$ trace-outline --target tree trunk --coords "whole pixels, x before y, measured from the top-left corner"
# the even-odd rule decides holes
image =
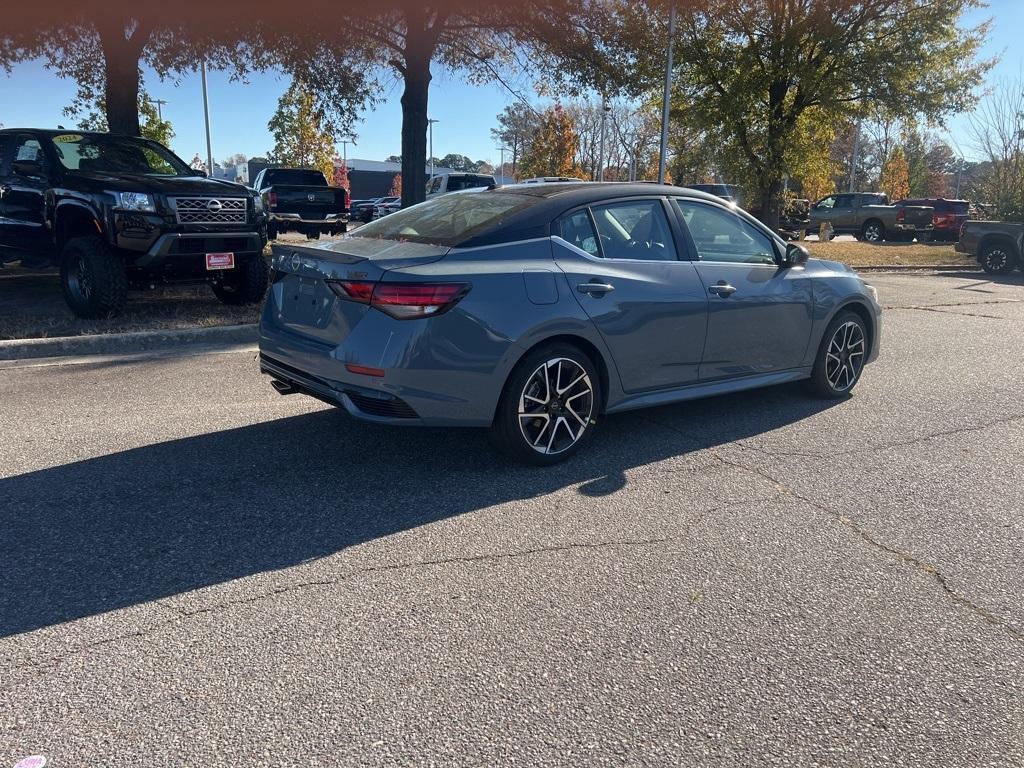
[[[433,42],[419,37],[423,31],[409,28],[404,76],[404,90],[401,98],[402,118],[401,146],[402,150],[402,188],[401,203],[403,208],[421,202],[425,199],[427,152],[428,106],[429,85],[431,80],[430,65],[433,53]]]
[[[760,184],[761,192],[761,206],[759,219],[773,231],[778,229],[783,205],[783,189],[784,183],[782,177],[772,169],[768,171],[771,175]]]
[[[139,59],[148,34],[138,23],[131,34],[127,34],[127,24],[122,20],[101,26],[98,30],[105,61],[105,86],[104,99],[108,128],[111,133],[139,136],[141,132],[138,106],[140,86]]]

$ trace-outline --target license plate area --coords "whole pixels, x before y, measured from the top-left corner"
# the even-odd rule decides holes
[[[206,253],[206,268],[208,271],[232,269],[235,267],[235,254],[232,252],[223,252],[219,253]]]

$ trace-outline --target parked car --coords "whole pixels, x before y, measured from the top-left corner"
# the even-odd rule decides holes
[[[220,301],[229,304],[257,303],[263,298],[269,277],[262,252],[267,240],[266,218],[260,197],[240,184],[206,178],[156,141],[111,134],[68,130],[10,129],[0,131],[0,261],[20,261],[27,266],[59,266],[64,296],[71,309],[82,318],[112,317],[123,309],[129,288],[146,288],[166,282],[207,281]]]
[[[810,208],[810,201],[806,199],[791,199],[787,203],[780,217],[779,226],[779,234],[786,238],[792,239],[797,237],[801,231],[806,231],[810,226],[809,212]]]
[[[463,172],[436,175],[427,182],[426,191],[427,199],[455,191],[459,191],[471,188],[480,188],[493,187],[497,185],[494,175]]]
[[[338,234],[346,232],[349,213],[348,194],[344,188],[330,186],[323,172],[318,170],[286,168],[264,168],[257,176],[253,184],[254,189],[261,195],[268,218],[268,236],[272,241],[280,233],[291,231],[303,233],[310,239],[318,239],[321,234]]]
[[[381,199],[374,205],[373,218],[379,218],[395,212],[401,209],[401,201],[400,197],[394,196]]]
[[[819,200],[809,211],[810,226],[813,231],[819,229],[821,224],[827,222],[831,224],[834,234],[853,234],[857,239],[869,242],[881,242],[887,240],[931,239],[933,231],[933,208],[929,206],[889,205],[887,194],[877,193],[851,193],[835,194]]]
[[[1024,223],[968,220],[962,226],[958,241],[954,247],[956,251],[975,257],[986,273],[999,275],[1008,274],[1016,268],[1024,269],[1024,261],[1021,256],[1024,252]]]
[[[377,197],[366,200],[356,201],[352,201],[350,209],[350,220],[369,222],[374,218],[374,206],[380,201],[386,199],[382,197]]]
[[[916,198],[898,201],[896,205],[913,206],[929,206],[933,208],[932,222],[933,226],[933,240],[948,241],[955,242],[958,238],[962,226],[969,217],[970,202],[966,200],[950,200],[942,198]]]
[[[811,259],[797,243],[788,245],[750,216],[715,197],[683,188],[648,184],[597,183],[523,185],[435,198],[376,221],[321,249],[282,244],[274,245],[274,279],[259,326],[260,367],[281,394],[304,393],[341,407],[358,418],[386,424],[489,427],[497,444],[515,459],[548,465],[568,457],[590,437],[602,415],[795,380],[808,380],[812,392],[830,398],[847,397],[879,349],[880,309],[873,289],[845,265]]]
[[[710,194],[742,207],[742,194],[739,186],[728,184],[702,184],[697,184],[687,185],[687,188],[692,189]]]

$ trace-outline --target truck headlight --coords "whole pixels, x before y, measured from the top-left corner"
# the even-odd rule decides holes
[[[146,193],[136,192],[116,192],[116,196],[118,207],[125,210],[147,212],[155,212],[155,203],[152,195]]]
[[[254,211],[258,213],[263,211],[264,207],[263,203],[262,196],[258,195],[253,197],[253,201]]]

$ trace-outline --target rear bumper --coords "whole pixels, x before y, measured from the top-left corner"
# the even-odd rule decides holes
[[[304,227],[309,228],[320,227],[329,229],[338,227],[345,224],[349,221],[349,213],[328,214],[322,218],[304,218],[298,213],[270,213],[268,217],[269,222],[275,225],[280,229],[295,227]]]
[[[297,391],[345,409],[350,415],[367,421],[403,426],[443,426],[476,427],[491,425],[501,384],[494,384],[504,373],[494,376],[510,346],[495,347],[493,360],[471,359],[464,365],[454,364],[454,360],[437,356],[447,351],[447,345],[439,345],[422,321],[397,321],[376,310],[370,311],[339,345],[296,332],[281,324],[277,316],[279,285],[271,285],[259,327],[260,371],[293,387]],[[350,372],[345,363],[381,368],[383,377]],[[454,312],[435,320],[455,319]]]

